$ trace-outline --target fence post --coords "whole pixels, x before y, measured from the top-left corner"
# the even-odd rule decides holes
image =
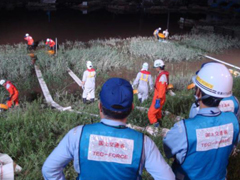
[[[56,46],[56,54],[57,56],[57,51],[58,47],[57,38],[55,38]]]

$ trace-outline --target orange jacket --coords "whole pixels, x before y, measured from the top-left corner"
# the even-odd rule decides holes
[[[10,96],[11,97],[19,93],[18,92],[18,91],[16,87],[9,81],[7,81],[4,85],[4,86],[8,92],[9,92]]]
[[[158,99],[161,98],[159,99],[165,98],[168,84],[169,80],[169,72],[165,71],[162,71],[158,76],[156,79],[155,86],[154,98]],[[166,75],[167,79],[167,82],[160,82],[160,80],[162,76],[162,75]]]
[[[55,44],[55,42],[51,39],[50,38],[48,43],[46,40],[46,45],[50,45],[48,46],[53,47]]]
[[[28,36],[24,38],[28,43],[28,45],[33,45],[34,41],[32,37],[30,36]]]

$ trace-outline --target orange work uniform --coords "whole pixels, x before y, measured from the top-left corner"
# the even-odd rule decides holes
[[[56,43],[51,39],[49,39],[49,42],[46,42],[46,45],[49,45],[52,49],[54,47]]]
[[[4,85],[4,86],[9,93],[10,97],[10,100],[7,101],[7,104],[9,108],[11,108],[14,102],[15,106],[18,106],[19,104],[19,99],[18,101],[19,93],[16,87],[9,81],[7,81]]]
[[[153,124],[159,121],[157,120],[160,119],[162,116],[162,108],[165,102],[166,98],[166,94],[169,78],[169,73],[166,71],[162,71],[158,76],[155,83],[155,88],[154,95],[151,106],[150,107],[148,113],[148,118],[150,122],[150,124]],[[156,109],[155,107],[156,99],[160,99],[160,108]],[[161,78],[164,74],[166,77],[166,81],[162,81]]]
[[[30,36],[28,36],[24,38],[28,43],[29,47],[30,46],[34,44],[34,41],[32,37]]]

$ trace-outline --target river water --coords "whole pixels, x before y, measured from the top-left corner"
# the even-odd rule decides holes
[[[168,16],[169,18],[169,27],[170,35],[177,34],[182,34],[190,31],[190,27],[179,28],[178,21],[181,17],[198,20],[207,18],[207,14],[170,13],[169,17],[167,13],[163,14],[117,14],[109,12],[105,10],[99,10],[85,14],[80,10],[67,8],[61,8],[52,10],[48,10],[19,8],[15,8],[14,10],[5,10],[1,9],[0,14],[0,44],[10,44],[24,42],[23,36],[27,33],[29,33],[35,41],[46,40],[46,38],[50,38],[54,39],[57,37],[59,43],[65,42],[65,40],[69,40],[73,41],[77,40],[86,42],[92,39],[103,39],[112,37],[115,38],[123,38],[135,36],[152,36],[153,31],[158,27],[162,27],[163,30],[167,28]]]

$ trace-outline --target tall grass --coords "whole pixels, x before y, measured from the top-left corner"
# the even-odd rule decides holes
[[[192,34],[180,36],[173,36],[171,41],[166,43],[162,43],[151,37],[136,37],[121,39],[92,40],[87,43],[79,42],[72,42],[68,41],[60,45],[57,56],[49,56],[44,48],[44,43],[40,42],[38,50],[35,53],[38,58],[37,64],[39,64],[47,83],[56,84],[62,84],[66,76],[66,67],[70,66],[77,75],[81,76],[88,60],[92,61],[97,71],[105,73],[110,71],[117,70],[124,68],[131,70],[144,61],[151,62],[158,58],[162,59],[169,62],[176,62],[196,60],[200,59],[200,54],[210,52],[218,52],[225,49],[240,47],[240,41],[237,39],[233,39],[212,34],[202,35],[192,33]],[[4,45],[0,46],[0,78],[5,78],[14,82],[19,89],[31,89],[36,81],[32,81],[34,74],[33,66],[31,64],[31,60],[27,53],[25,44],[22,43],[14,45]]]

